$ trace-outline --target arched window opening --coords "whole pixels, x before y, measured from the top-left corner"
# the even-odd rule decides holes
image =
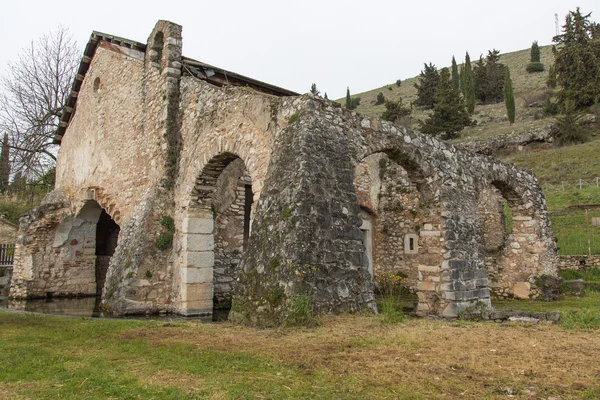
[[[94,93],[98,93],[98,92],[100,88],[100,83],[101,85],[100,78],[98,77],[96,77],[93,83],[93,89]]]
[[[161,64],[162,60],[163,51],[164,45],[164,36],[162,31],[160,31],[155,34],[152,47],[152,51],[151,61],[157,63]]]

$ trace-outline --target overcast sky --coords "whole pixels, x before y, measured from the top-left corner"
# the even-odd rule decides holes
[[[119,1],[105,0],[94,2],[82,0],[62,2],[1,0],[0,23],[0,73],[5,74],[7,61],[15,59],[20,51],[32,40],[54,29],[60,24],[69,28],[83,51],[93,29],[145,43],[157,19],[166,19],[183,25],[183,49],[186,56],[301,93],[307,92],[313,82],[332,99],[344,97],[347,85],[354,94],[417,75],[425,62],[432,62],[439,67],[449,66],[452,55],[462,61],[466,50],[475,58],[493,47],[504,53],[529,47],[534,39],[542,45],[550,44],[555,31],[555,13],[559,15],[560,26],[564,23],[564,16],[579,5],[585,14],[593,10],[592,20],[600,21],[599,1],[542,0],[464,1],[381,1],[377,0],[313,1],[232,0],[228,1]]]

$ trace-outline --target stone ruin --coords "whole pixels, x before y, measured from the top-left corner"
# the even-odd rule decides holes
[[[536,277],[557,273],[557,252],[542,191],[533,173],[393,124],[362,116],[328,100],[295,93],[182,56],[181,25],[159,20],[146,45],[94,31],[87,46],[55,141],[60,144],[56,173],[56,187],[35,210],[21,218],[10,294],[12,298],[100,295],[104,309],[120,315],[142,313],[175,313],[185,315],[210,315],[216,306],[231,305],[237,319],[263,325],[280,323],[297,297],[308,297],[319,314],[376,309],[374,275],[399,272],[418,297],[417,314],[456,317],[460,312],[491,308],[490,295],[525,298],[537,296]]]

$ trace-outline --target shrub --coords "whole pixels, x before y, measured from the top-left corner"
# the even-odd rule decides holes
[[[393,122],[397,122],[400,118],[405,117],[411,114],[411,109],[403,105],[402,98],[398,102],[388,101],[385,102],[385,106],[386,110],[381,114],[381,118],[387,121]]]
[[[537,40],[532,43],[532,44],[530,52],[530,59],[531,63],[539,63],[540,61],[540,53],[539,46]]]
[[[558,114],[559,110],[558,104],[549,97],[543,102],[542,108],[543,114],[549,116],[553,116]]]
[[[165,229],[161,232],[160,232],[159,236],[156,241],[156,246],[159,250],[164,251],[172,246],[173,238],[175,230],[175,226],[173,218],[169,216],[163,216],[160,221],[160,225]]]
[[[401,87],[401,84],[402,82],[399,78],[396,82],[396,86],[399,87]]]
[[[385,100],[385,98],[382,92],[378,93],[375,104],[378,105],[384,104]]]
[[[173,218],[169,216],[163,216],[161,219],[160,223],[161,225],[162,226],[170,232],[174,232],[175,231],[175,227]]]
[[[390,296],[393,297],[400,295],[404,293],[404,288],[402,284],[404,277],[399,273],[395,274],[391,273],[381,273],[375,275],[375,279],[379,292],[386,297]]]
[[[544,64],[540,62],[530,62],[526,67],[526,71],[530,73],[543,72],[545,69]]]
[[[566,101],[563,114],[558,117],[556,127],[557,131],[555,135],[556,140],[559,145],[562,145],[574,143],[582,143],[587,141],[588,139],[586,131],[580,127],[577,121],[580,117],[580,113],[575,110],[575,103],[571,101]]]
[[[356,109],[360,104],[361,98],[359,97],[355,97],[351,99],[351,103],[349,109],[352,110]]]
[[[161,232],[158,237],[156,241],[156,246],[159,250],[163,251],[171,247],[172,246],[173,238],[173,233],[171,232]]]
[[[541,106],[543,105],[544,101],[552,96],[552,92],[547,90],[543,91],[533,91],[524,93],[520,95],[520,98],[524,107],[529,107],[529,106],[537,104]]]

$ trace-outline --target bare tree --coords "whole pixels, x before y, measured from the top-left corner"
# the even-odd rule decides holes
[[[7,74],[0,81],[2,92],[0,96],[0,129],[9,136],[12,170],[30,178],[35,178],[43,175],[55,166],[57,149],[53,142],[54,134],[58,126],[60,117],[68,99],[73,78],[78,66],[79,51],[76,43],[67,29],[59,26],[55,31],[31,42],[30,46],[22,51],[17,60],[8,64]]]

